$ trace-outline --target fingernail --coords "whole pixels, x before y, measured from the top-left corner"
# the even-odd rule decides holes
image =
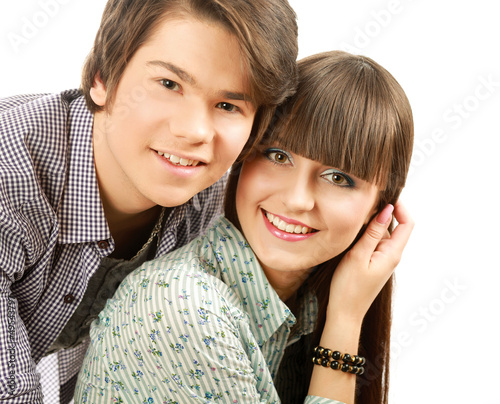
[[[382,224],[386,224],[389,220],[391,217],[394,207],[393,205],[389,204],[380,212],[376,220],[377,220],[378,223]]]

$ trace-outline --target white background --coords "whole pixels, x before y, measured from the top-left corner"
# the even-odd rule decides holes
[[[391,389],[391,403],[500,403],[498,387],[500,357],[498,320],[500,267],[498,260],[500,220],[498,191],[500,132],[497,118],[500,113],[500,33],[497,1],[479,0],[472,1],[390,0],[353,1],[343,0],[290,0],[298,15],[301,57],[324,50],[341,49],[370,56],[389,70],[403,86],[413,107],[416,131],[416,142],[411,174],[402,198],[418,223],[397,272]],[[51,92],[78,87],[82,63],[92,44],[105,0],[24,0],[19,2],[3,1],[0,6],[0,97],[21,93]],[[58,5],[45,12],[42,4],[53,2]]]

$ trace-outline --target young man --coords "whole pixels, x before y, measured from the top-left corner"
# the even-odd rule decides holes
[[[61,403],[70,400],[91,323],[125,276],[144,261],[164,254],[184,244],[204,230],[219,209],[224,182],[221,178],[244,147],[260,137],[271,119],[275,107],[294,91],[296,78],[297,30],[294,12],[285,0],[109,0],[91,53],[85,65],[81,91],[69,91],[56,95],[37,95],[13,97],[0,101],[0,357],[0,399],[10,403],[42,403],[43,397],[35,365],[47,353],[59,352],[59,376],[61,383]]]

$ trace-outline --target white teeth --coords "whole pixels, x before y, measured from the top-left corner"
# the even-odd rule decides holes
[[[313,229],[303,226],[290,224],[282,220],[278,217],[266,212],[266,216],[269,221],[276,227],[281,230],[287,232],[287,233],[304,234],[310,233]]]
[[[172,155],[168,153],[164,153],[159,151],[156,152],[161,156],[164,157],[169,160],[174,164],[177,164],[183,166],[191,166],[195,167],[201,162],[197,161],[178,157],[179,156]]]

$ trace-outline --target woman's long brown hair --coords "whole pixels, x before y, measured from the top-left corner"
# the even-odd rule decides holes
[[[381,190],[379,196],[379,211],[388,204],[396,202],[405,183],[410,163],[413,144],[413,119],[410,105],[404,92],[392,75],[370,58],[335,51],[315,55],[299,62],[299,86],[296,94],[279,108],[263,142],[278,145],[284,149],[343,171],[378,185]],[[367,358],[366,373],[357,379],[356,403],[361,404],[388,403],[391,312],[393,277],[391,277],[371,306],[363,321],[359,346],[359,354]],[[319,342],[324,327],[331,279],[337,265],[348,250],[320,265],[311,274],[301,288],[315,291],[319,307],[318,319],[313,338],[313,347]],[[225,216],[241,229],[236,212],[235,197],[240,168],[243,162],[233,165],[226,194]],[[363,233],[364,228],[353,242],[351,247]]]

